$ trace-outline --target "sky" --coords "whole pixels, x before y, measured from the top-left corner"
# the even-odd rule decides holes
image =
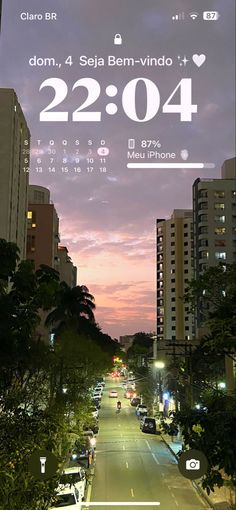
[[[155,330],[155,230],[156,218],[168,218],[174,209],[192,208],[192,184],[197,177],[218,178],[223,160],[235,156],[234,111],[235,107],[234,58],[234,0],[206,1],[124,0],[42,0],[20,0],[4,0],[3,5],[2,27],[0,42],[0,86],[15,89],[31,133],[31,158],[30,183],[48,187],[60,219],[61,244],[67,246],[73,261],[78,268],[78,284],[87,285],[96,302],[96,319],[104,331],[117,338],[122,335]],[[142,140],[158,140],[161,145],[156,151],[175,153],[177,162],[183,162],[180,154],[182,150],[188,150],[190,162],[211,162],[215,168],[193,169],[127,169],[127,139],[136,139],[135,152],[142,154],[143,150],[140,145]],[[192,121],[181,121],[180,113],[164,113],[162,108],[181,80],[192,78],[192,104],[197,104],[197,112],[192,114]],[[51,103],[54,95],[52,87],[40,87],[44,81],[51,78],[59,78],[66,91],[61,102],[53,111],[68,112],[68,121],[40,121],[39,113]],[[137,60],[150,57],[171,59],[171,65],[147,65],[136,62],[133,66],[108,65],[108,55],[123,59],[128,57]],[[80,107],[79,112],[101,111],[101,121],[72,121],[72,113]],[[90,107],[83,106],[87,94],[85,86],[72,90],[74,83],[83,78],[91,78],[97,82],[88,82]],[[104,64],[99,67],[81,65],[80,56],[104,59]],[[103,144],[110,150],[105,162],[106,172],[100,172],[101,163],[97,150]],[[203,21],[203,12],[207,9],[221,13],[218,21]],[[55,66],[33,65],[34,59],[54,58]],[[134,78],[142,78],[129,95],[123,92]],[[74,172],[76,151],[79,147],[81,173]],[[94,160],[92,173],[87,171],[88,149]],[[107,103],[116,104],[117,113],[106,113]],[[45,12],[56,12],[56,20],[45,20]],[[114,45],[114,35],[122,34],[122,45]],[[115,96],[107,95],[110,84],[118,90]],[[180,100],[179,88],[171,101],[178,104]],[[172,17],[184,12],[185,20],[173,20]],[[65,146],[63,140],[67,140],[66,151],[67,163],[63,164]],[[160,95],[160,107],[155,113],[158,91]],[[68,56],[72,57],[73,65],[64,64]],[[43,19],[23,19],[33,14]],[[194,20],[188,15],[197,11],[198,17]],[[62,165],[70,167],[67,173],[61,171]],[[56,155],[49,155],[49,148],[56,150]],[[147,93],[143,79],[149,80]],[[56,171],[51,173],[48,168],[55,165]],[[185,89],[182,101],[187,101]],[[42,167],[42,172],[37,173],[36,168]],[[188,62],[184,65],[183,60],[186,55]],[[130,162],[142,162],[142,158]]]

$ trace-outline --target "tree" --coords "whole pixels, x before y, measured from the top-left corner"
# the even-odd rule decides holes
[[[73,326],[76,330],[80,330],[80,324],[81,318],[86,318],[92,322],[94,322],[94,308],[95,310],[94,297],[89,292],[88,288],[84,285],[71,288],[64,282],[62,282],[59,287],[56,298],[56,306],[54,310],[50,312],[45,322],[46,326],[52,326],[57,334],[69,327]]]

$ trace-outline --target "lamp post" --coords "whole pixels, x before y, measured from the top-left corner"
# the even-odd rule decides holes
[[[162,384],[162,381],[161,372],[165,367],[165,363],[162,361],[155,361],[154,365],[157,370],[158,374],[158,382],[159,390],[158,388],[159,398],[159,411],[160,409],[160,404],[163,404]]]

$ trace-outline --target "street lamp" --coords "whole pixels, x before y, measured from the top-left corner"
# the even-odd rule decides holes
[[[161,361],[155,361],[155,362],[154,364],[157,369],[161,369],[165,368],[165,363]]]
[[[226,387],[226,383],[224,382],[219,382],[218,387],[221,389],[225,389]]]
[[[155,361],[154,364],[155,367],[158,371],[158,377],[159,395],[159,404],[162,404],[163,402],[162,387],[161,370],[163,370],[165,367],[165,363],[162,361]]]

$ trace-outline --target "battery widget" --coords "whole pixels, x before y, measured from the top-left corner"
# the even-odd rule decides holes
[[[214,21],[218,20],[220,15],[218,11],[204,11],[203,14],[203,19],[207,21]]]
[[[135,139],[128,139],[128,149],[134,149],[135,147]]]

